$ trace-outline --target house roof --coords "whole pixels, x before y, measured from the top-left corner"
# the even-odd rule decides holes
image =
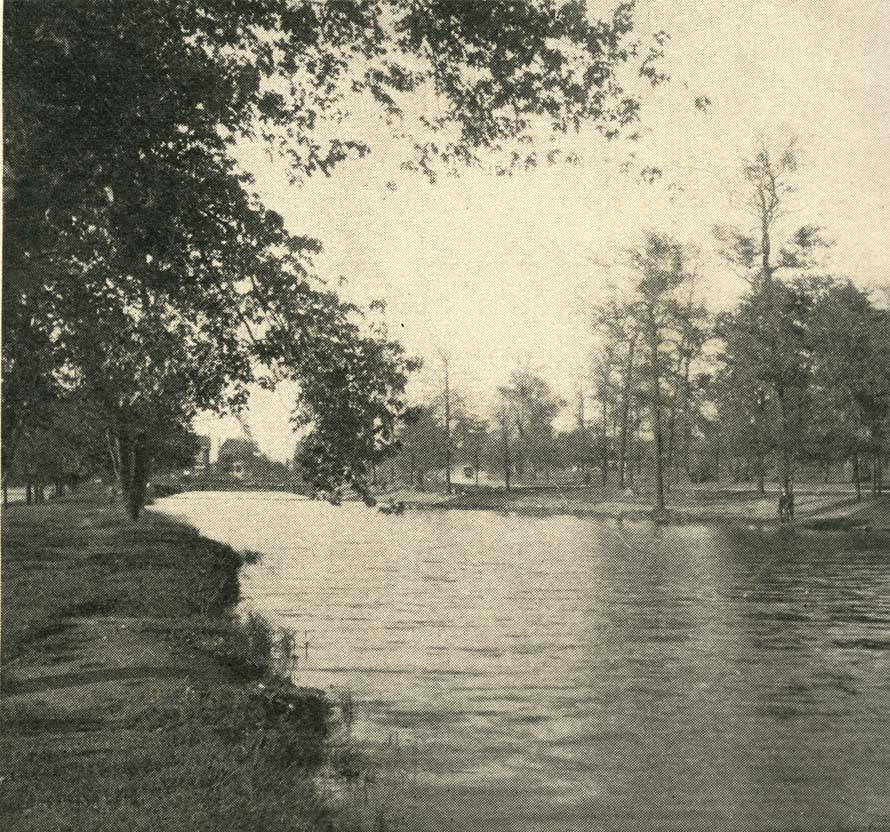
[[[252,458],[260,455],[260,451],[254,440],[242,437],[226,439],[220,448],[218,458]]]

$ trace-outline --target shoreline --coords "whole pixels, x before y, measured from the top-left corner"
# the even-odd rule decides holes
[[[352,800],[344,778],[361,783],[364,767],[378,761],[364,759],[343,740],[338,707],[324,691],[294,686],[281,663],[288,655],[282,636],[257,616],[236,617],[240,570],[250,556],[198,534],[193,527],[149,510],[142,521],[133,524],[97,496],[85,495],[35,506],[14,505],[3,511],[3,660],[0,672],[0,825],[3,829],[54,832],[75,828],[141,832],[255,828],[283,832],[302,822],[309,828],[369,830],[386,811],[372,802]],[[587,493],[547,505],[543,493],[487,493],[484,507],[462,495],[424,494],[410,506],[416,510],[488,510],[543,516],[567,515],[634,522],[654,520],[642,504],[584,502]],[[884,539],[890,499],[851,505],[843,493],[803,492],[806,515],[786,528],[817,532],[854,533],[867,529]],[[749,505],[745,493],[729,497],[710,494],[709,515],[673,514],[666,521],[780,527],[776,521],[719,513]],[[323,793],[331,783],[342,785],[343,799]]]
[[[620,494],[615,490],[576,486],[519,486],[508,492],[499,488],[458,485],[450,496],[439,490],[422,491],[405,487],[373,493],[378,509],[388,513],[387,504],[392,501],[414,511],[475,510],[527,516],[552,517],[558,516],[681,525],[707,523],[729,526],[845,532],[867,532],[890,535],[890,493],[876,498],[864,492],[860,502],[855,502],[855,492],[842,486],[806,483],[795,494],[798,508],[796,520],[780,523],[777,517],[778,491],[761,494],[751,489],[709,488],[700,487],[669,495],[665,509],[658,513],[646,500],[646,496]],[[257,495],[284,494],[290,499],[313,499],[305,495],[259,488],[240,488],[231,492]],[[342,498],[343,503],[362,502],[356,493]],[[205,489],[175,491],[170,494],[203,494]]]
[[[236,616],[239,570],[249,557],[198,534],[191,526],[150,511],[134,524],[98,495],[80,495],[39,505],[14,504],[3,510],[3,648],[0,674],[0,827],[11,830],[121,829],[125,831],[262,828],[274,832],[323,823],[337,830],[339,814],[363,811],[353,806],[333,806],[316,779],[340,764],[332,755],[340,724],[338,710],[323,691],[298,687],[287,678],[288,642],[283,632],[276,632],[258,615]]]
[[[716,489],[687,492],[681,501],[675,496],[661,512],[657,512],[641,498],[602,493],[601,489],[541,487],[506,492],[502,489],[470,489],[448,496],[443,493],[401,489],[376,495],[381,506],[390,500],[404,503],[404,508],[412,510],[479,510],[528,516],[567,516],[628,522],[653,522],[674,524],[709,523],[731,526],[800,529],[820,531],[868,532],[890,535],[890,495],[882,495],[876,500],[865,494],[860,502],[855,502],[853,492],[805,486],[797,491],[798,512],[795,520],[780,523],[776,515],[777,494],[762,495],[752,491]]]

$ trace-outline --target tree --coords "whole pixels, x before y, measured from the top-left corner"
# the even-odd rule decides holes
[[[617,377],[615,382],[620,392],[619,409],[618,487],[624,490],[627,477],[627,459],[631,409],[635,390],[638,355],[637,348],[640,336],[640,325],[635,316],[635,304],[614,295],[593,309],[593,330],[607,340],[606,363],[609,367],[608,375],[598,372],[598,385],[601,397],[607,395],[613,375]],[[607,485],[607,474],[604,468],[603,485]]]
[[[511,474],[513,466],[512,437],[514,420],[509,405],[503,404],[496,410],[495,419],[499,427],[502,469],[505,486],[505,490],[509,492],[511,488]]]
[[[735,324],[725,320],[738,337],[733,348],[742,356],[761,362],[758,366],[744,367],[732,358],[729,364],[735,383],[741,384],[751,397],[748,406],[755,431],[758,462],[758,490],[764,492],[765,431],[771,431],[779,453],[780,474],[785,488],[790,488],[791,455],[802,450],[803,396],[806,388],[808,347],[803,329],[808,298],[806,292],[788,288],[776,279],[777,272],[786,271],[799,279],[812,269],[818,252],[829,245],[816,225],[804,225],[789,233],[781,235],[778,222],[784,216],[786,199],[794,191],[791,180],[798,167],[797,143],[792,139],[776,158],[763,140],[758,143],[753,156],[743,162],[742,175],[746,185],[745,205],[754,223],[754,229],[745,231],[732,226],[719,226],[714,229],[717,238],[725,244],[721,254],[727,262],[739,268],[751,287],[748,300],[736,313]],[[778,425],[768,426],[771,410],[777,412]],[[749,347],[743,342],[747,332],[755,339]],[[783,350],[771,355],[769,350]]]
[[[813,338],[809,320],[815,297],[811,288],[801,282],[791,286],[777,283],[753,290],[734,311],[723,316],[717,326],[724,345],[722,354],[727,384],[731,387],[739,409],[749,412],[752,400],[755,408],[751,416],[760,461],[759,486],[763,490],[763,459],[766,449],[762,439],[765,431],[778,453],[779,474],[784,488],[790,489],[794,463],[804,447],[810,407]],[[740,393],[748,403],[747,407],[738,401]]]
[[[739,268],[754,291],[767,290],[779,270],[789,270],[799,274],[812,267],[816,253],[828,245],[817,226],[809,225],[801,226],[786,236],[783,242],[776,242],[777,223],[784,213],[784,202],[794,190],[789,178],[797,171],[799,155],[795,140],[791,140],[776,158],[762,139],[756,145],[754,155],[742,162],[742,175],[746,188],[744,204],[754,224],[753,229],[743,230],[731,225],[715,227],[714,234],[723,245],[721,253],[727,262]]]
[[[774,449],[773,436],[768,417],[766,395],[756,376],[744,365],[737,365],[731,354],[718,357],[719,364],[716,369],[711,387],[711,393],[717,416],[717,422],[727,455],[733,459],[733,481],[750,480],[752,471],[756,477],[758,493],[765,494],[766,459]],[[725,318],[717,318],[718,335]]]
[[[588,486],[591,480],[590,467],[602,462],[601,457],[590,428],[577,426],[573,430],[559,433],[556,438],[557,456],[564,466],[571,464],[580,475],[580,482]]]
[[[610,458],[611,460],[609,429],[610,417],[614,416],[614,384],[613,375],[615,371],[615,351],[612,344],[606,344],[594,359],[592,368],[593,382],[599,406],[599,462],[601,469],[601,480],[603,487],[608,486]]]
[[[872,496],[880,495],[882,488],[882,456],[885,450],[887,420],[890,415],[890,312],[875,306],[866,292],[847,281],[830,285],[816,303],[813,311],[814,383],[822,417],[837,446],[853,459],[853,477],[859,499],[859,470],[861,453],[871,454]]]
[[[425,488],[427,472],[440,468],[442,461],[442,426],[435,407],[429,404],[411,406],[405,415],[398,437],[399,450],[397,458],[400,468],[408,468],[407,480],[411,486]]]
[[[489,440],[489,431],[487,422],[472,415],[465,411],[458,413],[455,425],[454,435],[462,463],[471,465],[474,471],[476,485],[479,486],[479,476],[484,450]]]
[[[503,419],[507,419],[515,430],[515,453],[517,477],[521,480],[526,476],[526,465],[530,464],[536,472],[539,468],[546,467],[552,458],[553,444],[553,420],[566,404],[560,397],[553,395],[547,382],[535,375],[525,371],[516,371],[511,375],[510,384],[497,388],[502,401]]]
[[[54,484],[57,496],[61,495],[66,487],[75,490],[83,479],[106,469],[108,462],[106,440],[101,425],[101,410],[93,401],[81,395],[69,394],[44,403],[47,417],[39,427],[31,427],[23,432],[14,449],[15,460],[8,467],[17,472],[17,480],[24,481],[29,494],[35,494],[42,501],[44,485]]]
[[[420,362],[406,356],[401,346],[389,338],[385,325],[379,322],[363,334],[356,323],[345,317],[338,321],[329,337],[306,337],[306,330],[294,331],[291,340],[293,355],[288,365],[293,378],[301,382],[293,417],[295,428],[309,430],[299,446],[303,478],[318,490],[335,494],[348,484],[369,501],[369,476],[371,469],[398,448],[397,428],[408,412],[403,398],[408,375]]]
[[[655,470],[655,510],[662,511],[665,505],[664,458],[664,427],[663,416],[666,400],[665,384],[668,378],[672,350],[680,339],[677,334],[684,327],[678,296],[679,289],[689,284],[691,277],[687,263],[690,255],[686,248],[669,237],[650,232],[645,235],[643,245],[630,253],[631,267],[634,272],[634,314],[639,326],[644,352],[646,382],[643,386],[643,396],[648,406],[650,427],[653,439]]]
[[[691,274],[686,281],[686,298],[678,298],[675,309],[676,323],[676,337],[674,342],[673,361],[670,365],[667,436],[666,466],[670,475],[669,482],[676,483],[678,476],[676,461],[678,454],[678,445],[682,442],[685,465],[688,474],[689,464],[689,453],[693,430],[697,417],[695,410],[695,378],[692,372],[695,365],[701,357],[703,348],[709,337],[710,322],[707,310],[697,297],[697,283],[695,274]]]
[[[452,492],[451,477],[452,455],[452,405],[449,374],[449,358],[446,353],[442,353],[441,358],[443,366],[443,398],[444,412],[443,416],[445,461],[446,492],[449,496]]]
[[[205,0],[146,0],[139,2],[49,0],[4,5],[4,153],[3,373],[11,420],[3,419],[3,441],[12,449],[26,428],[42,418],[35,403],[66,374],[101,402],[115,460],[133,513],[137,515],[158,431],[167,419],[182,428],[199,408],[241,408],[250,383],[296,377],[303,391],[296,422],[315,427],[306,455],[320,483],[362,483],[371,454],[388,445],[392,418],[404,407],[398,395],[411,364],[393,347],[363,336],[334,294],[312,278],[309,258],[319,244],[289,232],[249,191],[251,179],[232,159],[238,142],[260,140],[287,160],[294,180],[330,171],[344,159],[370,150],[361,136],[349,135],[351,99],[367,97],[396,132],[409,134],[417,154],[405,163],[434,177],[436,168],[472,164],[499,150],[502,169],[538,164],[531,138],[541,129],[552,134],[592,124],[610,137],[638,117],[639,100],[622,89],[618,70],[638,59],[640,73],[656,84],[658,47],[641,56],[632,42],[631,4],[622,2],[605,21],[589,20],[583,2],[416,3],[405,0],[372,0],[363,3]],[[442,101],[439,116],[422,115],[409,130],[405,101],[428,87]],[[342,424],[331,420],[321,390],[349,401]],[[359,388],[378,397],[366,406],[357,402]],[[350,387],[353,368],[362,384]],[[115,389],[107,374],[126,384]]]

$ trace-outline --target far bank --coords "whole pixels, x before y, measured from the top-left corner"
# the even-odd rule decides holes
[[[608,488],[543,485],[516,487],[507,492],[504,488],[458,486],[450,496],[442,489],[424,491],[410,488],[382,491],[375,495],[384,510],[392,503],[414,509],[476,509],[533,514],[558,514],[631,520],[654,518],[668,522],[695,522],[750,523],[761,525],[779,524],[778,511],[779,490],[775,488],[762,495],[754,488],[702,486],[674,490],[669,494],[665,511],[654,513],[650,495]],[[795,490],[795,519],[790,525],[819,529],[860,530],[890,532],[890,495],[875,497],[865,493],[859,502],[852,487],[805,483]]]

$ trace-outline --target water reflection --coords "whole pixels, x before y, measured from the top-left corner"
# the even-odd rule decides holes
[[[298,671],[302,684],[349,688],[360,705],[359,731],[376,742],[400,742],[417,750],[413,799],[404,806],[438,828],[528,830],[625,829],[709,830],[890,828],[887,782],[890,760],[890,577],[887,552],[847,538],[706,526],[671,527],[558,517],[506,516],[482,512],[428,512],[386,517],[353,505],[336,508],[304,501],[266,500],[256,495],[203,495],[165,499],[164,510],[186,515],[208,535],[267,553],[262,562],[245,570],[243,585],[251,603],[310,641],[309,663]]]

